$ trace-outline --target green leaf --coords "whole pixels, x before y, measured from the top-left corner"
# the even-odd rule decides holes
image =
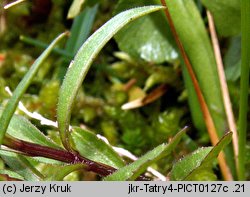
[[[196,171],[196,172],[189,176],[188,180],[193,181],[217,181],[218,179],[215,172],[213,170],[212,166],[210,166],[206,168],[202,168]]]
[[[243,181],[247,179],[246,174],[246,147],[248,136],[248,120],[249,98],[249,84],[250,62],[250,44],[249,46],[250,40],[250,1],[244,0],[240,1],[241,7],[241,38],[242,36],[241,43],[241,61],[242,59],[241,65],[240,88],[239,114],[238,125],[238,134],[239,140],[238,145],[239,151],[237,160],[238,166],[237,173],[238,179]]]
[[[19,115],[13,115],[7,130],[7,134],[8,134],[18,139],[33,143],[35,143],[41,145],[46,146],[57,149],[61,149],[61,147],[53,142],[53,141],[46,136],[31,123],[30,121],[23,117]],[[51,159],[40,157],[34,157],[36,158],[31,158],[27,159],[30,161],[33,160],[44,163],[49,164],[61,164],[62,162]],[[0,109],[0,115],[2,111]]]
[[[172,35],[169,27],[167,24],[166,18],[162,12],[158,12],[150,15],[145,16],[133,22],[121,30],[115,37],[116,40],[120,49],[121,50],[127,53],[131,56],[138,59],[142,59],[149,62],[161,63],[166,61],[170,62],[174,60],[178,57],[178,53],[174,48],[174,44]],[[138,1],[130,0],[120,0],[116,8],[115,12],[117,13],[130,8],[135,7],[149,5],[160,4],[160,0],[136,0]]]
[[[197,97],[197,95],[193,85],[193,83],[190,77],[187,69],[184,65],[186,64],[182,61],[182,73],[185,84],[186,90],[187,88],[188,99],[189,109],[190,107],[192,121],[196,129],[200,131],[202,135],[207,135],[207,131],[203,116],[200,106],[198,105],[199,101]]]
[[[58,72],[59,72],[58,76],[60,80],[61,81],[62,81],[64,77],[67,70],[68,65],[70,61],[75,55],[79,49],[80,47],[86,40],[88,38],[93,26],[94,20],[96,16],[98,9],[97,3],[95,6],[91,7],[86,7],[73,21],[73,23],[70,32],[70,36],[66,43],[65,50],[65,54],[70,54],[71,58],[67,57],[64,58]]]
[[[216,27],[219,34],[219,35],[224,36],[231,36],[240,34],[241,26],[241,10],[240,1],[238,0],[213,0],[215,1],[207,0],[201,0],[203,4],[207,7],[208,10],[210,10],[214,18]]]
[[[203,169],[209,167],[219,154],[226,145],[229,144],[232,138],[232,132],[228,132],[228,133],[224,135],[222,139],[213,147],[200,148],[194,152],[192,154],[185,157],[179,161],[175,164],[171,171],[171,180],[175,181],[190,180],[195,174],[199,172]]]
[[[20,37],[20,41],[21,41],[28,44],[39,48],[45,49],[50,45],[42,41],[21,35]],[[64,50],[59,48],[54,47],[56,48],[52,48],[54,49],[51,51],[59,55],[64,57],[65,59],[69,59],[69,60],[73,58],[74,57],[70,54],[72,53],[68,53]]]
[[[46,146],[57,149],[61,149],[61,147],[53,142],[53,141],[46,136],[31,123],[30,121],[23,117],[18,115],[13,115],[7,130],[7,134],[8,134],[18,139],[33,143],[35,143],[41,145]],[[41,163],[52,164],[61,164],[62,162],[51,159],[40,157],[36,157],[35,158],[31,158],[27,159],[31,162],[33,161],[31,160],[37,161]],[[2,113],[1,109],[0,111],[0,115]]]
[[[158,146],[141,157],[137,160],[130,164],[124,167],[119,169],[111,175],[103,179],[106,181],[120,181],[135,180],[141,174],[146,170],[146,168],[160,159],[167,156],[168,155],[173,151],[180,140],[184,135],[186,131],[186,128],[185,128],[178,133],[177,133],[175,137],[173,138],[169,144],[162,144]]]
[[[68,140],[69,136],[68,132],[72,108],[75,97],[94,59],[107,42],[123,27],[128,23],[134,20],[139,17],[164,8],[161,6],[146,6],[128,10],[117,15],[111,19],[106,23],[91,36],[81,47],[69,67],[62,85],[59,93],[59,97],[57,113],[58,124],[61,137],[63,143],[66,148],[70,149]]]
[[[15,172],[10,170],[0,170],[0,181],[8,181],[5,176],[1,176],[3,175],[7,175],[12,178],[17,179],[24,180],[24,178],[22,176]]]
[[[44,173],[46,176],[45,180],[48,181],[63,181],[64,177],[73,172],[77,170],[84,169],[86,166],[83,164],[73,164],[69,165],[46,165],[46,169]]]
[[[95,134],[89,131],[84,130],[78,127],[74,127],[71,136],[75,148],[80,154],[81,155],[91,160],[102,163],[117,168],[123,167],[125,165],[123,161],[119,155],[115,152],[111,146],[107,144],[102,140],[98,138]]]
[[[85,8],[83,12],[82,12],[74,19],[70,32],[70,36],[66,43],[65,51],[66,50],[70,55],[71,53],[73,57],[79,49],[80,47],[88,37],[92,28],[93,24],[97,11],[98,6],[96,5],[93,7],[89,7]]]
[[[223,132],[226,128],[226,119],[219,81],[215,59],[210,40],[206,30],[205,26],[198,10],[196,6],[192,0],[177,0],[173,1],[169,0],[166,0],[167,5],[175,26],[176,30],[181,41],[190,60],[191,64],[196,76],[214,122],[217,131],[219,136],[222,137],[223,136]],[[186,81],[190,81],[190,77],[187,72],[185,72],[186,69],[183,65],[185,83],[188,90],[189,98],[189,102],[192,102],[191,107],[192,115],[194,121],[200,117],[202,117],[202,114],[195,114],[195,112],[201,113],[199,109],[192,109],[193,108],[201,108],[197,103],[197,99],[194,94],[189,94],[194,91],[193,84]]]
[[[39,181],[40,179],[34,172],[34,168],[29,168],[31,167],[31,163],[30,165],[29,162],[25,157],[9,151],[1,150],[0,151],[0,155],[1,157],[8,166],[14,171],[20,175],[27,181]]]
[[[241,62],[241,37],[239,36],[235,36],[230,39],[229,47],[224,57],[225,67],[225,72],[227,80],[234,81],[238,80],[240,76],[241,66],[240,68]]]
[[[57,43],[67,34],[63,33],[58,36],[49,46],[36,60],[31,67],[22,80],[18,85],[9,101],[4,109],[0,119],[0,146],[2,143],[3,139],[8,127],[10,121],[15,111],[19,101],[22,96],[25,92],[35,76],[38,70],[41,66],[44,61],[48,56]]]
[[[190,173],[201,165],[201,163],[209,153],[212,149],[212,147],[207,147],[203,148],[200,148],[194,152],[192,154],[185,157],[181,160],[176,163],[173,168],[171,172],[171,179],[172,181],[176,180],[185,180],[185,179]]]
[[[65,163],[57,160],[55,160],[43,157],[29,157],[28,160],[32,162],[42,163],[44,164],[57,165],[61,165]]]
[[[33,143],[36,143],[40,145],[48,146],[54,148],[60,149],[60,147],[61,146],[57,145],[48,138],[31,123],[26,119],[23,117],[18,115],[14,115],[11,120],[9,126],[7,130],[7,133],[12,136],[19,139]]]

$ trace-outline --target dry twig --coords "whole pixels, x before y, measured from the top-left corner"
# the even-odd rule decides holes
[[[232,140],[235,158],[236,166],[238,168],[238,142],[238,138],[236,126],[234,116],[232,109],[230,98],[226,81],[224,70],[223,63],[221,55],[220,48],[217,36],[213,18],[210,12],[208,11],[207,10],[208,21],[212,42],[217,65],[217,69],[219,77],[221,88],[222,95],[224,103],[225,113],[226,111],[227,121],[229,126],[229,130],[233,132]]]

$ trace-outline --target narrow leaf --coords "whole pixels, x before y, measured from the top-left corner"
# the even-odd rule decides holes
[[[8,180],[13,179],[12,181],[16,179],[19,180],[24,180],[24,178],[22,176],[15,172],[10,170],[0,170],[0,181],[10,181]]]
[[[25,157],[18,157],[21,156],[15,153],[3,150],[0,150],[0,155],[1,157],[8,166],[14,171],[23,177],[27,181],[39,181],[39,177],[34,174],[33,169],[30,169],[28,165],[27,167],[27,159],[25,162]]]
[[[249,92],[248,94],[249,87],[249,83],[250,61],[250,48],[249,44],[250,40],[250,1],[248,0],[242,0],[240,4],[241,4],[241,32],[242,37],[241,42],[241,61],[242,59],[241,66],[240,89],[239,123],[239,140],[238,171],[238,176],[239,180],[245,180],[246,178],[246,145],[248,130],[247,132],[248,124],[248,115],[249,103],[248,105],[249,97]]]
[[[134,162],[122,168],[121,168],[111,175],[103,179],[106,181],[121,181],[134,180],[141,174],[146,170],[146,168],[160,159],[167,156],[168,155],[173,151],[180,140],[184,135],[186,131],[187,128],[185,128],[178,133],[177,133],[175,137],[173,138],[169,144],[162,144],[158,146],[144,155]]]
[[[211,147],[201,148],[197,150],[193,153],[192,154],[185,157],[181,160],[176,163],[173,168],[171,172],[171,180],[176,181],[187,180],[200,170],[203,168],[207,167],[212,164],[212,162],[219,154],[226,145],[229,144],[232,138],[232,132],[228,132],[228,133],[224,135],[222,139],[215,145],[217,146]]]
[[[54,148],[60,149],[60,147],[61,146],[57,145],[47,137],[40,131],[29,121],[23,117],[18,115],[13,115],[8,128],[7,131],[8,134],[18,139],[26,141],[33,143],[36,143],[40,145],[48,146]]]
[[[70,36],[66,43],[66,45],[65,50],[73,56],[74,56],[79,49],[80,47],[88,37],[91,31],[92,27],[97,11],[98,6],[97,5],[93,7],[88,7],[84,9],[85,10],[78,15],[74,20],[70,31]]]
[[[236,35],[240,34],[241,24],[240,22],[241,18],[241,9],[240,5],[239,0],[219,0],[215,1],[207,0],[201,0],[201,1],[211,12],[214,18],[216,27],[218,31],[218,33],[222,36],[229,36]]]
[[[172,1],[170,0],[165,0],[174,23],[177,32],[180,40],[190,61],[205,100],[208,107],[218,133],[219,137],[223,136],[223,132],[226,128],[226,119],[221,92],[218,74],[217,71],[216,63],[211,44],[205,26],[198,10],[194,2],[193,1],[179,0]],[[192,83],[189,83],[190,77],[186,71],[185,73],[185,67],[183,65],[184,75],[184,79],[188,90],[189,98],[189,102],[192,107],[191,109],[193,121],[196,122],[196,118],[198,120],[200,125],[200,121],[201,114],[195,114],[200,113],[200,109],[195,109],[200,107],[197,103],[197,98],[195,98],[196,95],[190,93],[194,92],[194,88]]]
[[[198,107],[200,107],[212,144],[215,145],[223,134],[227,123],[226,120],[222,97],[221,87],[219,81],[214,55],[212,52],[211,47],[203,21],[197,8],[193,1],[189,1],[177,0],[173,2],[166,0],[170,9],[165,12],[177,43],[186,66],[183,67],[184,78],[189,82],[191,77],[193,84],[187,88],[191,93],[195,91],[196,95],[190,95],[189,98],[190,103],[198,99],[199,103]],[[227,180],[232,180],[232,175],[223,154],[219,158],[219,163],[223,176]],[[183,19],[188,18],[189,20],[181,22],[177,18],[180,13],[186,13],[181,18]],[[191,109],[194,121],[200,115],[193,112],[198,112],[200,111]],[[229,152],[227,155],[227,160],[232,162],[232,156]],[[188,75],[185,77],[185,70],[188,70]],[[192,26],[192,31],[188,31],[186,30]],[[165,0],[161,0],[162,4],[165,5]],[[194,102],[192,106],[193,107],[197,106]],[[170,15],[169,10],[174,13]],[[213,92],[218,92],[215,94],[211,93]],[[187,25],[188,21],[191,24]],[[210,77],[213,76],[214,80]],[[176,4],[171,4],[175,2]],[[203,64],[201,69],[201,64]],[[217,96],[215,100],[215,95]]]
[[[100,139],[93,133],[89,131],[84,130],[78,127],[74,127],[71,136],[73,142],[76,150],[79,151],[80,155],[94,161],[101,163],[117,168],[123,167],[125,165],[123,161],[119,155],[113,150],[113,148]]]
[[[44,61],[48,56],[57,43],[68,33],[63,33],[58,36],[49,46],[37,59],[33,64],[22,80],[18,85],[9,101],[4,109],[4,110],[0,119],[0,145],[1,145],[5,134],[12,116],[13,116],[19,101],[22,96],[25,92],[32,81],[38,70],[41,66]]]
[[[44,172],[45,176],[46,174],[47,176],[45,180],[48,181],[63,181],[64,177],[73,172],[77,170],[84,169],[86,166],[83,164],[73,164],[71,165],[47,165],[46,168],[46,172]]]
[[[241,70],[240,64],[241,66],[241,38],[240,36],[236,36],[231,38],[230,37],[229,45],[228,49],[224,57],[225,67],[225,73],[227,80],[235,82],[239,79]]]
[[[79,50],[74,59],[71,63],[67,72],[59,93],[59,97],[57,114],[59,129],[62,141],[65,147],[69,149],[69,144],[68,140],[69,136],[68,132],[72,108],[74,100],[79,89],[94,59],[98,54],[103,47],[114,35],[118,31],[128,23],[134,20],[139,17],[164,8],[161,6],[146,6],[128,10],[121,13],[117,15],[111,19],[92,35],[82,46]]]

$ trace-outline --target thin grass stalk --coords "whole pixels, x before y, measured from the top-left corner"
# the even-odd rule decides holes
[[[246,157],[246,143],[247,123],[248,101],[249,78],[250,56],[250,0],[241,0],[241,32],[242,36],[241,47],[241,58],[242,62],[241,67],[240,92],[239,121],[239,147],[238,164],[239,162],[238,171],[238,179],[241,180],[245,180],[245,174],[246,168],[245,170]]]
[[[232,140],[233,144],[234,155],[236,168],[238,168],[238,151],[239,153],[238,146],[238,137],[236,125],[229,94],[228,89],[228,88],[224,71],[223,61],[222,60],[220,48],[216,31],[214,23],[213,17],[209,11],[207,11],[208,21],[210,34],[211,36],[213,47],[216,61],[218,74],[220,83],[223,100],[225,110],[228,124],[229,128],[229,130],[233,132]]]
[[[171,30],[176,42],[184,61],[188,71],[193,83],[199,102],[208,132],[213,146],[214,146],[219,142],[219,138],[213,121],[207,105],[205,101],[204,97],[201,91],[198,81],[196,77],[189,59],[181,42],[177,33],[167,6],[165,0],[161,0],[161,4],[167,8],[164,10]],[[226,162],[224,152],[221,152],[218,157],[219,165],[224,179],[228,181],[233,180],[233,177],[231,172]]]
[[[49,44],[43,42],[32,38],[21,35],[20,38],[21,41],[30,45],[41,48],[45,50],[49,45]],[[66,58],[70,61],[72,58],[73,60],[74,55],[73,55],[62,49],[58,48],[54,48],[52,51],[57,54]]]

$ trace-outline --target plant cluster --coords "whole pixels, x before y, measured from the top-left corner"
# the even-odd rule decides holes
[[[249,180],[250,174],[246,169],[250,166],[249,138],[247,134],[248,92],[250,58],[250,0],[224,0],[215,1],[203,0],[151,0],[87,1],[75,0],[71,2],[59,0],[37,0],[23,2],[11,7],[6,1],[1,2],[0,15],[0,139],[0,180],[27,180],[31,181],[50,180],[56,181],[67,180],[103,180],[107,181],[144,180]],[[48,40],[53,40],[49,45]]]

